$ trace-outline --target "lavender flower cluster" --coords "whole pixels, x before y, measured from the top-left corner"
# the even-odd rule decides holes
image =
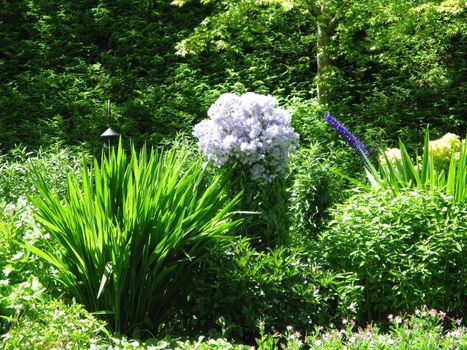
[[[214,162],[216,166],[221,166],[230,161],[237,161],[250,167],[252,180],[270,182],[279,174],[284,174],[289,154],[294,152],[299,143],[299,136],[291,126],[291,116],[286,110],[276,107],[277,102],[274,97],[249,92],[240,96],[230,93],[221,95],[215,103],[208,110],[209,119],[203,120],[194,127],[193,134],[198,140],[199,146],[210,161]]]
[[[340,122],[328,113],[324,113],[324,118],[343,138],[354,150],[356,153],[363,161],[365,156],[368,156],[368,151],[364,144],[354,135]]]

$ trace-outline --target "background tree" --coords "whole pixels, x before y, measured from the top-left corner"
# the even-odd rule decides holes
[[[205,19],[191,34],[177,45],[179,55],[199,54],[206,51],[232,50],[240,53],[236,37],[249,35],[252,42],[256,39],[257,27],[268,25],[282,16],[289,16],[309,25],[309,32],[298,39],[304,44],[309,43],[309,37],[315,35],[316,47],[307,47],[309,67],[307,77],[316,79],[316,98],[321,105],[329,105],[329,109],[337,114],[354,115],[350,122],[351,127],[360,127],[370,140],[394,138],[396,130],[419,137],[418,133],[428,123],[445,130],[450,129],[461,133],[465,132],[465,104],[457,97],[465,95],[465,81],[460,78],[465,70],[465,24],[463,19],[464,9],[459,0],[439,1],[375,0],[365,2],[324,0],[320,1],[266,0],[259,1],[243,0],[231,0],[221,2],[201,1],[215,7],[213,14]],[[173,4],[181,6],[190,0],[175,0]]]

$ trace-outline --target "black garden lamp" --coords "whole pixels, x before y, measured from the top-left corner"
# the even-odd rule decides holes
[[[118,142],[119,138],[119,134],[113,130],[112,130],[110,126],[111,117],[111,113],[110,98],[107,102],[108,125],[108,128],[101,135],[102,140],[103,138],[104,144],[104,148],[108,148],[116,146]]]

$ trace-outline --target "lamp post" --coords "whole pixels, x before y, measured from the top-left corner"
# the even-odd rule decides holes
[[[111,108],[110,99],[108,99],[107,102],[108,127],[101,135],[102,140],[103,138],[104,144],[104,148],[110,148],[116,146],[118,142],[119,138],[119,134],[113,130],[112,130],[110,126],[111,118]]]

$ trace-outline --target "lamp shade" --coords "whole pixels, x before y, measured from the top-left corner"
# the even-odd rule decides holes
[[[101,134],[101,138],[103,139],[104,143],[104,147],[108,148],[109,147],[113,147],[117,145],[119,137],[119,134],[113,130],[109,127],[105,132]]]

